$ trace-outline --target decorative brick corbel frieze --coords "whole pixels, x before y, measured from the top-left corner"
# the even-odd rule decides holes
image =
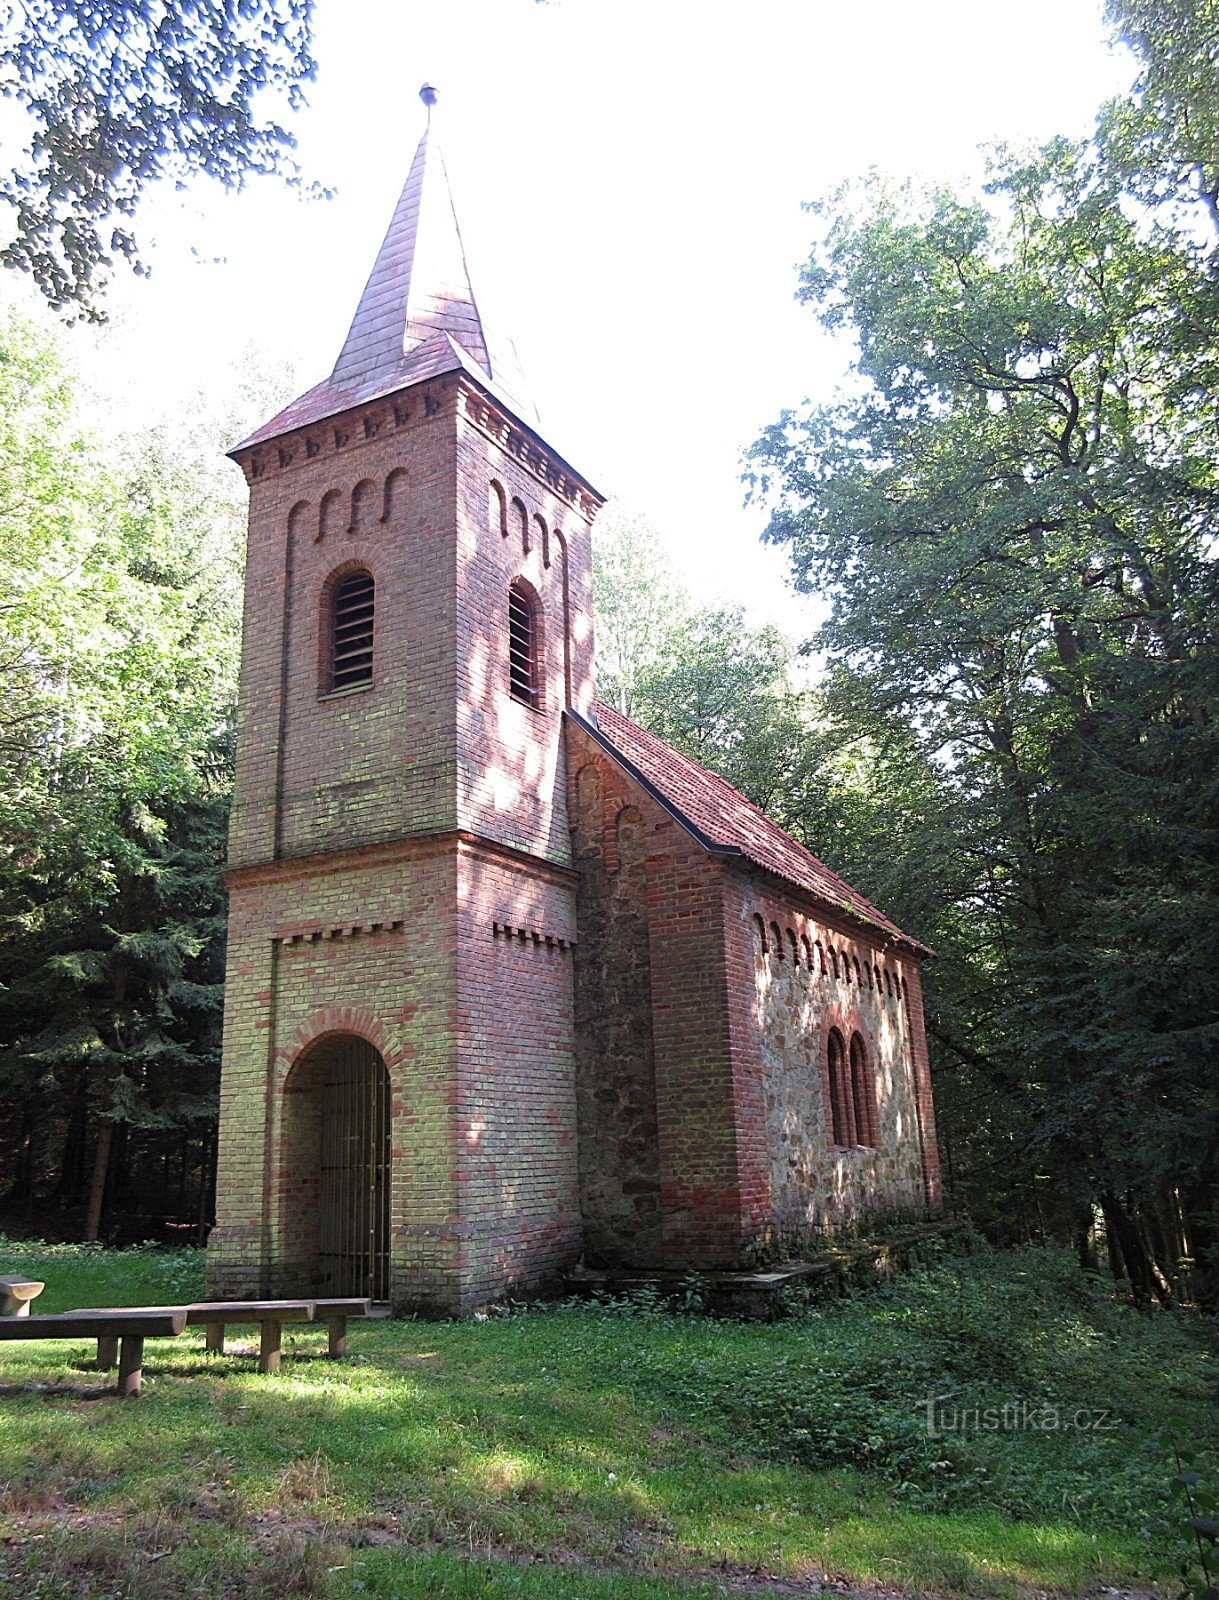
[[[538,929],[521,926],[493,920],[492,927],[492,939],[500,939],[560,950],[564,952],[575,947],[575,941],[568,938],[543,932]]]
[[[334,416],[307,425],[277,438],[233,452],[249,484],[266,481],[303,462],[333,458],[361,445],[419,425],[442,412],[456,382],[453,374],[433,379],[416,389],[379,397]]]
[[[540,443],[527,428],[515,421],[472,382],[460,381],[460,390],[465,418],[491,442],[497,445],[539,484],[591,521],[604,499],[582,481],[563,461]]]
[[[372,921],[358,924],[323,925],[319,924],[279,930],[272,935],[272,942],[284,946],[297,946],[341,939],[388,934],[402,934],[405,925],[402,919]]]

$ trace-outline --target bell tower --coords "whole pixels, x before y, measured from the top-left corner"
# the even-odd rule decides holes
[[[572,985],[575,898],[564,766],[563,711],[590,713],[593,697],[590,524],[602,498],[543,438],[511,345],[489,329],[475,298],[443,159],[428,126],[332,373],[232,451],[251,489],[236,770],[229,862],[230,917],[216,1227],[209,1243],[209,1283],[216,1294],[375,1294],[402,1310],[459,1312],[555,1275],[579,1253]],[[436,91],[423,88],[430,124]]]

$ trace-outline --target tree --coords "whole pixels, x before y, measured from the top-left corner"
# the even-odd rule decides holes
[[[55,345],[12,318],[0,331],[0,381],[7,384],[0,437],[0,577],[13,602],[0,614],[0,651],[16,690],[0,704],[0,1144],[12,1204],[53,1201],[85,1210],[85,1233],[97,1235],[105,1197],[180,1215],[188,1197],[195,1213],[208,1204],[218,1084],[224,926],[221,872],[232,765],[232,734],[240,610],[241,480],[221,481],[221,438],[240,433],[247,418],[220,419],[205,413],[110,447],[107,458],[85,429]]]
[[[1081,1219],[1100,1205],[1138,1291],[1168,1296],[1185,1240],[1183,1196],[1195,1235],[1205,1240],[1213,1204],[1218,1103],[1211,1065],[1219,1038],[1219,675],[1215,384],[1219,315],[1210,257],[1188,215],[1140,209],[1130,182],[1130,122],[1121,106],[1108,112],[1094,141],[996,157],[986,198],[894,191],[875,180],[832,198],[800,291],[827,325],[855,336],[857,399],[782,417],[752,449],[754,488],[771,502],[770,538],[789,547],[798,583],[833,599],[818,640],[838,669],[837,714],[846,733],[884,743],[899,725],[940,787],[973,870],[951,906],[915,930],[934,944],[965,917],[972,948],[942,979],[951,1004],[930,1016],[942,1082],[949,1062],[968,1088],[948,1135],[973,1148],[978,1189],[1003,1170],[1013,1192],[1050,1176],[1061,1217]],[[979,1143],[974,1115],[982,1101],[1009,1123]]]
[[[598,693],[627,716],[634,716],[641,677],[663,660],[680,633],[693,602],[678,580],[666,556],[660,533],[645,517],[613,499],[602,510],[594,526],[593,549],[598,675]]]
[[[0,194],[11,206],[15,236],[0,254],[0,261],[30,274],[50,303],[96,313],[113,259],[126,258],[137,272],[146,271],[133,223],[141,195],[148,184],[203,174],[239,188],[252,174],[282,172],[295,179],[294,137],[266,112],[268,98],[278,96],[295,110],[317,69],[311,54],[312,0],[249,0],[223,5],[201,0],[19,0],[8,7],[0,40],[0,90],[28,114],[28,146],[0,182]]]
[[[1214,0],[1109,0],[1106,9],[1110,25],[1135,54],[1142,67],[1132,98],[1110,107],[1108,136],[1112,154],[1120,156],[1131,188],[1145,200],[1201,201],[1213,229],[1219,232],[1219,56],[1219,4]]]

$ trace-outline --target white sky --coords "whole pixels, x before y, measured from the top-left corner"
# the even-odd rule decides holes
[[[436,113],[479,301],[515,337],[548,438],[603,491],[620,494],[656,522],[682,575],[704,595],[727,594],[798,633],[810,606],[784,591],[781,556],[758,545],[761,513],[742,508],[740,452],[784,406],[831,396],[847,358],[793,301],[796,263],[806,256],[812,225],[800,204],[874,164],[889,172],[955,180],[978,172],[980,143],[1086,132],[1100,100],[1129,86],[1130,63],[1104,46],[1099,0],[862,0],[763,0],[719,6],[687,0],[317,0],[318,79],[297,126],[306,174],[335,187],[334,199],[304,204],[272,180],[232,197],[211,186],[157,196],[143,223],[159,240],[150,282],[117,281],[107,366],[123,375],[121,405],[129,425],[149,420],[199,385],[221,391],[247,347],[298,363],[302,389],[329,372],[423,128],[418,86],[427,78],[441,91]]]

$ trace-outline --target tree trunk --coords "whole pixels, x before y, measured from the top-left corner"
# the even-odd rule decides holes
[[[1081,1268],[1086,1271],[1096,1271],[1099,1266],[1094,1218],[1090,1207],[1077,1216],[1074,1228],[1074,1237],[1078,1257]]]
[[[114,1124],[107,1118],[99,1127],[84,1236],[87,1242],[98,1241],[113,1136]]]
[[[1102,1201],[1102,1213],[1105,1224],[1106,1244],[1110,1270],[1115,1282],[1119,1284],[1127,1279],[1129,1275],[1126,1266],[1117,1226],[1113,1218]]]

